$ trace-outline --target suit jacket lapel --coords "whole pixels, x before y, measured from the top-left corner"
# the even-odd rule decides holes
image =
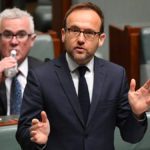
[[[28,57],[28,69],[31,69],[42,64],[43,62],[33,57],[29,56]]]
[[[5,109],[2,111],[5,111],[5,114],[2,115],[6,115],[7,111],[7,102],[6,89],[5,82],[4,82],[0,84],[0,97],[2,104],[1,103],[2,106],[0,107]]]
[[[80,104],[79,104],[77,95],[75,89],[72,79],[68,66],[67,62],[64,55],[63,55],[60,60],[61,62],[56,61],[56,73],[60,81],[62,87],[65,93],[68,98],[68,100],[72,107],[78,118],[84,126],[84,122],[82,114],[80,107]]]
[[[103,64],[102,62],[98,60],[99,59],[95,57],[94,66],[94,79],[93,92],[92,101],[91,105],[88,119],[87,124],[88,125],[91,119],[94,114],[95,111],[100,99],[100,96],[102,92],[104,81],[105,76],[105,72],[104,69]]]

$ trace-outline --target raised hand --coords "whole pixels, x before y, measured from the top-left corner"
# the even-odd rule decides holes
[[[15,58],[8,56],[10,57],[7,57],[3,58],[0,62],[0,82],[4,80],[5,78],[4,74],[4,70],[10,68],[15,67],[17,64],[17,62]]]
[[[143,113],[147,111],[148,111],[148,110],[150,107],[150,80],[149,80],[141,87],[137,90],[135,92],[136,82],[133,78],[130,83],[130,89],[128,93],[128,97],[130,105],[132,110],[135,115],[139,116]]]
[[[3,58],[0,62],[0,72],[2,72],[6,69],[13,67],[15,67],[17,64],[17,60],[15,58],[8,56],[10,57],[7,57]]]
[[[47,142],[50,131],[50,124],[46,114],[45,111],[42,111],[41,114],[42,121],[40,121],[37,119],[32,119],[32,125],[30,129],[30,131],[31,141],[32,141],[38,144],[46,144]]]

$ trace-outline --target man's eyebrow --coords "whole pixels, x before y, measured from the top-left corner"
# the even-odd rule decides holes
[[[83,28],[83,31],[86,31],[97,32],[93,29],[89,28],[85,28],[84,30]],[[82,30],[80,27],[76,26],[77,25],[73,25],[68,28],[72,28]]]
[[[6,29],[2,32],[9,32],[14,33],[13,31],[9,30],[10,29]],[[22,32],[27,32],[24,30],[19,30],[16,32],[15,33]]]
[[[75,28],[80,29],[78,26],[74,25],[73,25],[68,28]]]

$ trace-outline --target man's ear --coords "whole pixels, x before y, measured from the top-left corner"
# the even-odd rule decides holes
[[[35,40],[37,36],[36,34],[33,34],[31,38],[31,48],[34,44]]]
[[[99,46],[100,48],[103,44],[106,38],[106,34],[105,33],[101,33],[103,34],[100,34],[99,39]]]
[[[65,37],[65,29],[63,27],[61,30],[61,38],[63,43],[64,43]]]

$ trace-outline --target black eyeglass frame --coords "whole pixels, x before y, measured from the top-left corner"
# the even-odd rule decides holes
[[[85,38],[87,38],[88,33],[91,37],[92,38],[93,38],[97,35],[100,35],[101,33],[102,32],[89,31],[85,31],[87,30],[82,31],[79,29],[69,28],[65,27],[65,29],[64,27],[65,31],[72,32],[72,33],[76,33],[79,34],[75,36],[79,36],[82,32]]]
[[[15,36],[17,40],[20,41],[21,39],[20,37],[22,36],[22,39],[25,38],[26,35],[27,37],[27,39],[35,33],[28,34],[28,33],[24,31],[20,31],[15,34],[13,32],[9,31],[3,31],[5,32],[0,33],[0,37],[2,37],[2,36],[6,39],[9,41],[11,41]],[[8,35],[6,36],[5,34],[8,32],[10,34]],[[7,39],[7,36],[10,38]],[[19,34],[20,32],[20,36],[19,38]],[[21,34],[22,34],[23,35],[21,35]]]

